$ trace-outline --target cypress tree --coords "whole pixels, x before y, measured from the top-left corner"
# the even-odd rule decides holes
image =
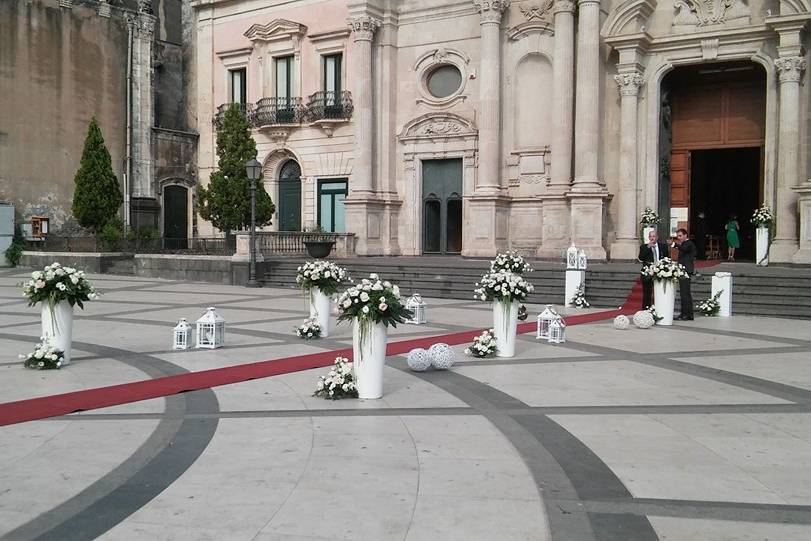
[[[207,187],[198,187],[197,196],[198,211],[201,217],[209,221],[220,230],[228,233],[249,228],[251,215],[250,200],[250,181],[247,177],[245,164],[256,156],[256,144],[250,133],[250,129],[244,113],[238,104],[233,104],[225,113],[224,121],[217,131],[217,140],[218,170],[212,173]],[[260,179],[257,183],[256,198],[256,226],[270,225],[275,208]]]
[[[123,203],[123,198],[118,180],[112,168],[110,155],[95,116],[90,122],[79,167],[74,177],[75,185],[72,207],[73,214],[81,226],[85,227],[97,232],[115,216]]]

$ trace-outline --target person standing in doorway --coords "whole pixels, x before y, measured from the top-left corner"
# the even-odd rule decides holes
[[[732,213],[725,227],[728,247],[728,261],[735,261],[735,250],[740,247],[740,242],[738,233],[739,227],[736,214]]]
[[[648,243],[641,246],[639,252],[638,259],[642,264],[643,271],[651,265],[657,263],[662,257],[668,257],[669,252],[666,244],[658,241],[658,235],[655,228],[648,233]],[[653,280],[643,275],[642,280],[643,299],[642,297],[642,309],[648,309],[652,304],[652,298]]]
[[[694,242],[689,239],[688,232],[684,229],[678,229],[676,235],[676,240],[672,245],[678,248],[678,263],[684,266],[688,275],[687,278],[679,279],[681,313],[673,319],[680,320],[694,320],[693,307],[693,301],[691,293],[691,277],[695,271],[695,264],[696,250]]]

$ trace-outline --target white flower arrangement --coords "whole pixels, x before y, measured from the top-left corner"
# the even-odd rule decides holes
[[[464,354],[482,358],[490,357],[496,354],[497,350],[497,344],[493,329],[483,331],[478,337],[477,335],[472,344],[464,350]]]
[[[76,305],[83,309],[83,302],[97,299],[99,295],[87,279],[84,272],[71,267],[63,267],[57,261],[45,267],[42,271],[35,271],[31,273],[31,277],[28,281],[21,284],[23,288],[23,295],[28,298],[29,306],[33,306],[42,301],[47,301],[52,308],[60,301],[67,300],[71,306]]]
[[[584,284],[582,282],[571,301],[574,307],[581,308],[588,308],[592,305],[586,300],[584,289]]]
[[[640,224],[644,226],[651,226],[655,225],[660,224],[662,220],[659,216],[654,210],[649,207],[645,207],[641,215]]]
[[[516,301],[524,301],[530,292],[534,291],[534,287],[525,279],[521,275],[510,272],[491,272],[484,275],[476,285],[474,292],[474,298],[484,301],[489,300],[497,300],[506,304]]]
[[[755,225],[755,227],[769,227],[773,223],[774,219],[772,212],[769,206],[764,205],[759,208],[755,210],[751,219],[751,223]]]
[[[518,252],[512,251],[498,254],[490,263],[490,272],[511,272],[517,274],[521,274],[525,272],[531,272],[532,268]]]
[[[703,301],[698,305],[698,310],[705,316],[714,316],[718,314],[721,308],[719,299],[724,290],[720,290],[710,298]]]
[[[49,369],[59,369],[63,366],[64,352],[51,344],[47,337],[41,337],[40,342],[35,347],[34,351],[26,355],[20,355],[19,357],[24,360],[24,366],[28,368],[40,370]]]
[[[357,319],[363,322],[381,322],[388,326],[396,327],[396,323],[402,323],[414,315],[406,308],[397,285],[381,280],[377,274],[372,273],[368,279],[362,279],[360,283],[344,291],[339,297],[337,302],[339,311],[338,321],[349,321]]]
[[[337,357],[329,373],[325,376],[320,376],[313,396],[318,397],[335,400],[342,398],[357,398],[358,394],[352,369],[352,364],[347,358]]]
[[[650,312],[650,313],[653,318],[654,324],[658,323],[659,321],[663,319],[663,316],[659,316],[654,306],[650,306],[647,311]]]
[[[307,318],[303,324],[295,328],[295,332],[298,337],[304,339],[316,339],[320,337],[322,330],[319,324],[313,318]]]
[[[684,266],[674,261],[669,258],[665,257],[656,262],[645,267],[641,272],[643,276],[656,281],[665,281],[674,282],[683,279],[690,278]]]
[[[352,281],[348,274],[346,269],[328,261],[320,260],[319,261],[307,262],[303,265],[298,267],[297,271],[296,282],[303,290],[308,291],[317,287],[326,295],[334,295],[343,284]]]

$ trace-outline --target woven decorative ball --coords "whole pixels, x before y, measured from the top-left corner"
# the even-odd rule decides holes
[[[620,330],[627,330],[630,325],[630,321],[627,316],[623,315],[618,315],[613,321],[614,328]]]
[[[432,365],[439,370],[444,370],[450,368],[454,362],[454,352],[450,347],[450,346],[444,343],[438,343],[433,345],[429,348],[428,352],[432,360]]]
[[[648,310],[642,310],[635,313],[633,317],[633,322],[635,326],[641,329],[647,329],[653,326],[655,322],[653,316]]]
[[[411,350],[407,355],[407,364],[412,371],[419,372],[423,372],[429,369],[432,363],[432,358],[428,351],[421,348],[417,348]]]

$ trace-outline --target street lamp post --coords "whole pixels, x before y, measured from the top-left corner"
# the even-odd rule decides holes
[[[256,235],[256,185],[261,175],[262,169],[261,163],[254,158],[246,163],[246,168],[247,176],[250,182],[251,198],[251,217],[250,240],[250,252],[249,277],[245,287],[261,287],[256,278],[256,243],[255,239]]]

